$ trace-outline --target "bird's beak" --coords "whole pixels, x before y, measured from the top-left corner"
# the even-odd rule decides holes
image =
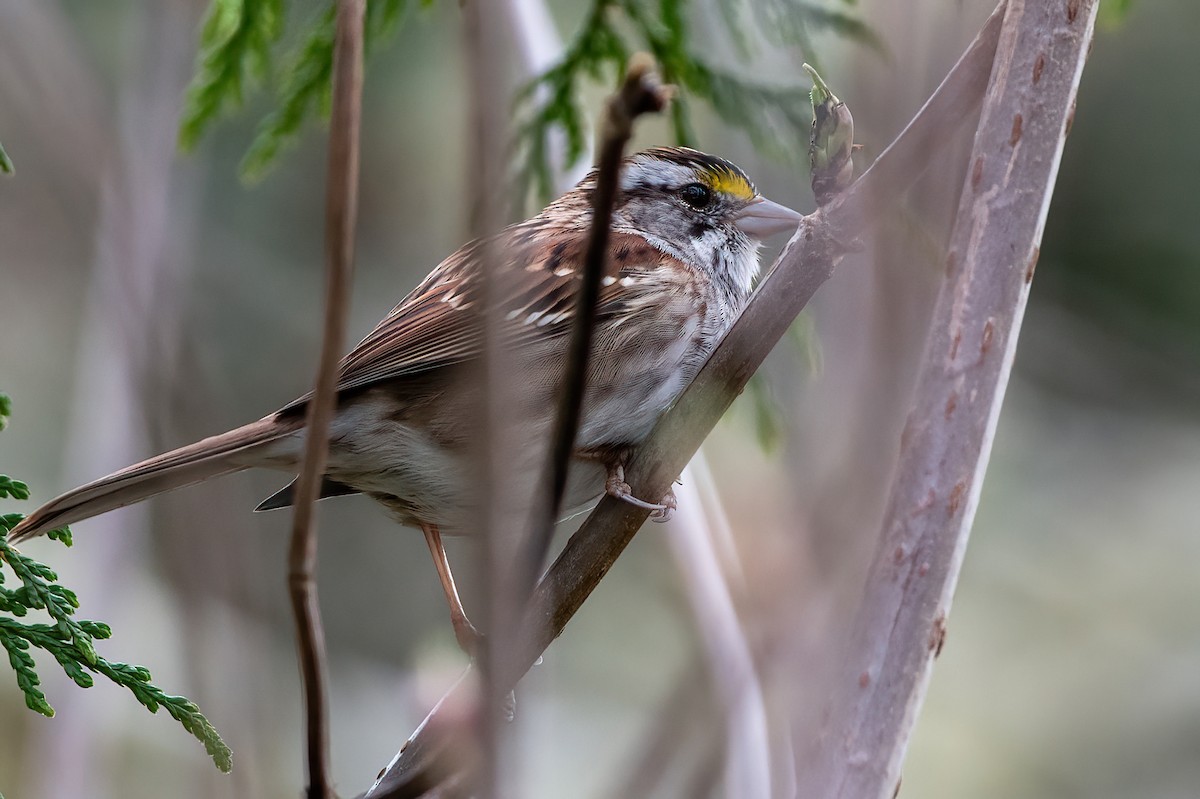
[[[790,232],[796,229],[802,217],[800,213],[762,197],[753,200],[736,215],[734,223],[738,228],[751,237],[760,240],[776,233]]]

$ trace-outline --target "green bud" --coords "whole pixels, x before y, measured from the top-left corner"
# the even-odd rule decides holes
[[[813,86],[810,96],[813,113],[813,121],[809,150],[813,187],[819,203],[824,204],[837,192],[847,187],[853,175],[852,153],[854,136],[853,119],[849,109],[831,90],[816,70],[806,63],[803,67],[811,77]]]

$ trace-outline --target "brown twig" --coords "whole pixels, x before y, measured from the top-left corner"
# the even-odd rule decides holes
[[[982,483],[1052,192],[1094,26],[1097,0],[1009,0],[946,259],[945,279],[936,302],[878,546],[838,675],[842,675],[822,715],[831,721],[814,740],[817,749],[799,764],[799,795],[830,797],[891,797],[898,783],[902,759],[935,660],[944,642],[946,620]]]
[[[1003,13],[997,9],[958,63],[902,133],[863,176],[827,207],[807,216],[727,336],[673,408],[665,414],[626,467],[626,479],[637,496],[661,496],[819,286],[828,278],[849,240],[876,220],[880,210],[911,186],[924,173],[938,149],[930,145],[946,140],[980,103],[991,71]],[[623,551],[649,513],[606,496],[568,543],[535,591],[510,660],[497,678],[505,685],[513,685],[561,631]],[[445,748],[431,714],[365,796],[375,799],[421,796],[411,786],[426,782],[430,768],[446,767]]]
[[[712,732],[712,726],[705,723],[703,704],[696,701],[696,697],[704,695],[707,676],[698,665],[698,659],[691,661],[671,679],[672,687],[659,701],[650,717],[650,723],[623,758],[621,772],[615,776],[614,786],[601,794],[609,799],[627,799],[631,797],[646,797],[658,794],[679,753],[697,737],[697,732]]]
[[[620,165],[625,147],[632,135],[634,119],[643,114],[663,111],[670,99],[673,89],[662,84],[655,73],[653,58],[637,53],[631,60],[622,87],[607,100],[600,129],[595,187],[592,194],[592,218],[579,289],[577,295],[565,369],[560,388],[549,457],[541,483],[548,495],[542,504],[526,555],[519,561],[523,574],[518,586],[519,596],[526,597],[534,586],[549,548],[560,512],[583,403],[599,292],[607,255],[612,213],[616,199]]]
[[[307,408],[305,453],[297,484],[289,558],[288,584],[295,622],[306,714],[307,798],[325,799],[331,795],[330,782],[326,681],[326,655],[315,580],[317,545],[314,509],[327,456],[327,432],[334,409],[337,368],[343,347],[353,263],[359,168],[359,141],[363,63],[362,37],[365,0],[340,0],[337,5],[332,118],[330,129],[325,212],[326,223],[325,246],[326,276],[323,336],[315,387]]]
[[[460,732],[446,734],[456,741],[447,769],[458,774],[465,790],[481,799],[506,795],[511,759],[504,756],[507,689],[497,684],[495,664],[510,640],[519,615],[511,557],[524,526],[512,497],[519,495],[510,454],[518,450],[518,422],[513,413],[519,388],[512,379],[515,355],[504,339],[505,296],[496,269],[502,258],[494,237],[505,223],[503,142],[509,120],[506,107],[508,62],[497,31],[503,24],[503,11],[496,2],[467,2],[461,8],[469,93],[470,143],[469,196],[473,197],[471,231],[479,246],[484,335],[482,356],[478,365],[478,430],[472,450],[473,481],[479,500],[476,519],[479,543],[473,571],[475,582],[482,588],[484,637],[476,638],[473,661],[479,669],[470,676],[479,689],[464,714],[454,722]]]

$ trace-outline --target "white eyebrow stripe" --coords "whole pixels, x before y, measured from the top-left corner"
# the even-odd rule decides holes
[[[626,192],[636,186],[646,185],[663,186],[678,186],[695,180],[695,172],[684,166],[656,159],[638,160],[634,161],[626,168],[621,177],[620,188]]]

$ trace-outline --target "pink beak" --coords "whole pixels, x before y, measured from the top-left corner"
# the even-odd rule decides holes
[[[758,196],[741,210],[734,219],[734,223],[738,228],[751,237],[760,240],[777,233],[794,231],[802,218],[801,214],[787,207]]]

